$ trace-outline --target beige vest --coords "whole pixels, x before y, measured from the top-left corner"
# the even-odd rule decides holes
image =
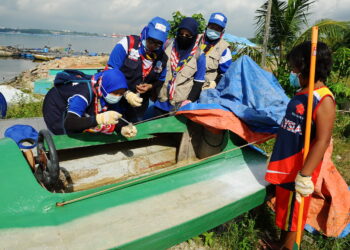
[[[187,99],[190,92],[194,83],[193,81],[195,72],[197,71],[197,60],[201,53],[200,49],[198,48],[197,52],[177,74],[175,81],[175,91],[173,99],[169,100],[170,104],[175,105]],[[173,41],[166,49],[165,52],[169,59],[167,63],[167,72],[166,79],[161,88],[158,97],[159,101],[164,102],[168,100],[169,98],[168,86],[172,77],[172,73],[170,61],[171,53],[173,45]]]
[[[229,45],[226,41],[221,38],[217,44],[213,46],[210,50],[206,55],[206,70],[205,83],[203,87],[210,84],[209,83],[210,81],[214,81],[216,78],[218,74],[219,61],[221,57],[223,52],[229,47]]]

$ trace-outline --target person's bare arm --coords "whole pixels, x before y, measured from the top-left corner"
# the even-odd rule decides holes
[[[304,165],[300,173],[304,176],[311,176],[314,170],[321,161],[327,148],[329,145],[331,139],[332,133],[335,117],[335,105],[333,99],[330,97],[326,97],[321,103],[317,111],[316,120],[316,136],[313,144],[310,150]]]

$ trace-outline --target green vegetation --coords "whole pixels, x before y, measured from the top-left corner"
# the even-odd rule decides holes
[[[286,1],[276,0],[272,0],[270,28],[269,52],[273,55],[277,63],[277,67],[286,64],[284,59],[287,51],[296,39],[303,25],[307,24],[308,11],[311,4],[315,1],[309,0],[292,0]],[[257,36],[262,39],[265,29],[265,23],[267,12],[268,0],[256,11],[257,15],[255,18],[257,26]]]
[[[7,119],[12,118],[24,118],[37,117],[41,117],[42,115],[42,101],[38,102],[26,103],[23,99],[19,99],[21,100],[15,105],[10,106],[8,109],[6,117]]]
[[[180,11],[177,11],[172,13],[173,20],[168,20],[171,26],[170,33],[169,31],[169,36],[170,38],[174,38],[176,35],[178,28],[179,25],[183,18],[187,17],[183,15],[182,15]],[[199,24],[199,33],[205,32],[204,31],[206,26],[206,22],[202,14],[194,14],[190,17],[193,17]]]

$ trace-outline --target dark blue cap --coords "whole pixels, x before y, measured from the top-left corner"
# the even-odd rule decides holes
[[[185,17],[181,22],[178,28],[178,30],[183,29],[185,29],[189,31],[193,36],[197,36],[198,32],[198,28],[199,24],[198,23],[194,18],[190,17]]]

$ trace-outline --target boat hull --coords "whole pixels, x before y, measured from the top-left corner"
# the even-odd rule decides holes
[[[18,171],[17,178],[3,182],[5,186],[1,190],[4,203],[0,204],[0,241],[3,247],[12,249],[35,248],[78,248],[104,249],[116,247],[126,249],[140,248],[145,249],[165,248],[188,239],[221,224],[263,203],[267,184],[264,179],[266,157],[251,148],[235,146],[236,135],[231,134],[224,151],[209,158],[199,159],[188,164],[184,163],[170,169],[163,169],[118,183],[78,192],[68,193],[50,193],[38,184],[30,171],[25,168],[25,161],[21,153],[16,150],[16,145],[7,139],[0,140],[0,148],[6,148],[6,155],[0,171],[8,176]],[[183,121],[170,117],[155,124],[169,128],[166,123],[172,124],[171,132],[186,132],[186,127]],[[67,148],[88,142],[70,138],[54,137],[58,148]],[[146,123],[142,125],[145,133],[138,136],[145,138],[152,135],[151,130],[162,131],[161,127]],[[76,144],[66,142],[74,139]],[[4,169],[8,170],[5,174]]]

